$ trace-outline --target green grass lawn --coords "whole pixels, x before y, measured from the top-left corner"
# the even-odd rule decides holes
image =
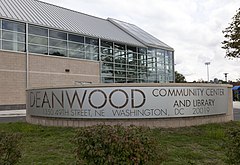
[[[240,122],[228,122],[230,123],[218,124],[211,124],[199,126],[173,129],[163,129],[158,128],[152,129],[152,136],[154,136],[162,146],[162,152],[166,153],[165,158],[164,165],[181,165],[194,164],[204,165],[202,164],[211,165],[221,165],[226,164],[224,160],[226,159],[222,145],[225,131],[233,127],[240,127]],[[76,128],[48,127],[33,125],[26,123],[0,123],[0,131],[9,132],[17,132],[22,134],[22,158],[18,164],[25,165],[32,164],[36,165],[48,164],[52,165],[65,164],[70,165],[75,164],[74,155],[74,147],[71,140],[75,134]]]

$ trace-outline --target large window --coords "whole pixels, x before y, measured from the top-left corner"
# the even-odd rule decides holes
[[[147,49],[145,48],[138,48],[138,52],[137,65],[138,66],[137,70],[139,81],[140,82],[147,82]]]
[[[98,45],[99,45],[98,39],[96,39],[85,37],[85,47],[86,55],[86,59],[94,60],[98,60],[99,49]]]
[[[90,38],[75,34],[65,32],[41,27],[32,25],[29,25],[29,30],[28,28],[29,33],[28,38],[29,48],[29,52],[32,53],[51,55],[58,56],[62,56],[76,58],[94,60],[98,60],[99,51],[98,44],[98,39]]]
[[[118,43],[113,43],[109,41],[107,41],[101,40],[101,62],[102,66],[101,71],[102,82],[129,83],[143,82],[147,82],[147,49],[145,48],[138,48],[133,46],[125,45]]]
[[[49,55],[62,56],[67,56],[67,33],[59,31],[53,30],[49,30]]]
[[[173,82],[174,80],[174,73],[173,68],[174,70],[173,65],[173,52],[171,51],[164,51],[166,52],[166,56],[164,57],[166,57],[165,62],[166,72],[167,82]]]
[[[109,83],[113,83],[114,81],[114,71],[113,54],[113,42],[101,40],[101,59],[102,63],[101,68],[101,74],[102,82]]]
[[[48,54],[48,29],[36,26],[30,25],[28,27],[28,32],[29,32],[28,36],[28,40],[29,46],[28,44],[29,51],[30,53],[47,54]]]
[[[147,52],[147,66],[148,78],[148,82],[156,83],[158,82],[157,79],[157,66],[156,63],[157,65],[156,53],[155,55],[156,51],[154,48],[149,48]]]
[[[1,48],[5,50],[9,50],[23,52],[25,51],[25,25],[26,24],[17,22],[6,20],[2,20],[1,23],[1,39],[2,37],[1,46],[2,44]]]
[[[73,57],[78,58],[85,59],[86,57],[85,53],[84,38],[83,36],[73,35],[75,34],[70,34],[68,35],[69,53],[69,57]]]

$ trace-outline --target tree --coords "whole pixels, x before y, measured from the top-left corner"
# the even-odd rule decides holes
[[[185,83],[186,81],[185,77],[181,74],[176,71],[175,72],[175,82],[178,83]]]
[[[227,57],[239,58],[240,57],[240,7],[237,11],[236,15],[232,18],[233,22],[229,24],[231,25],[224,30],[223,31],[224,36],[226,40],[225,40],[221,43],[223,44],[222,48],[225,49],[226,49],[226,57]]]

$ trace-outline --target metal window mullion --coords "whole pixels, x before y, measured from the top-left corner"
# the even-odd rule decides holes
[[[86,37],[84,35],[84,59],[86,59]]]
[[[125,75],[125,80],[126,78],[125,82],[127,82],[128,78],[128,74],[127,70],[128,72],[127,67],[128,67],[127,64],[128,58],[127,49],[127,45],[125,45],[125,60],[126,58],[125,63],[125,70],[126,74]]]
[[[98,45],[98,53],[99,67],[99,73],[100,79],[100,83],[102,83],[102,67],[101,54],[101,40],[99,37],[98,42],[99,42]]]
[[[68,41],[69,36],[68,35],[70,34],[66,32],[67,36],[66,43],[67,44],[66,47],[66,54],[68,58],[69,56],[69,41],[68,43],[69,39]]]
[[[139,63],[138,59],[139,61],[138,56],[138,47],[136,47],[136,53],[135,51],[137,58],[136,59],[137,73],[137,80],[138,82],[140,78],[139,77]]]
[[[50,43],[49,45],[50,39],[49,35],[50,36],[49,32],[50,34],[49,29],[47,29],[48,33],[47,38],[48,41],[47,46],[47,55],[49,55]]]
[[[113,83],[115,83],[115,42],[113,42],[113,63],[112,61],[113,69],[112,67],[113,73]]]
[[[174,57],[174,52],[172,52],[172,70],[173,74],[172,72],[173,76],[173,83],[175,83],[175,70]]]
[[[164,50],[164,73],[163,78],[164,76],[164,82],[166,82],[166,72],[167,74],[166,69],[166,50]]]

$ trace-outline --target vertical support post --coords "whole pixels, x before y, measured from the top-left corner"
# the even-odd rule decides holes
[[[28,40],[28,23],[26,23],[26,31],[25,29],[26,35],[25,33],[26,37],[26,89],[30,88],[29,87],[29,55]]]
[[[209,83],[209,67],[208,67],[210,64],[210,62],[205,62],[205,64],[207,67],[207,80]]]

